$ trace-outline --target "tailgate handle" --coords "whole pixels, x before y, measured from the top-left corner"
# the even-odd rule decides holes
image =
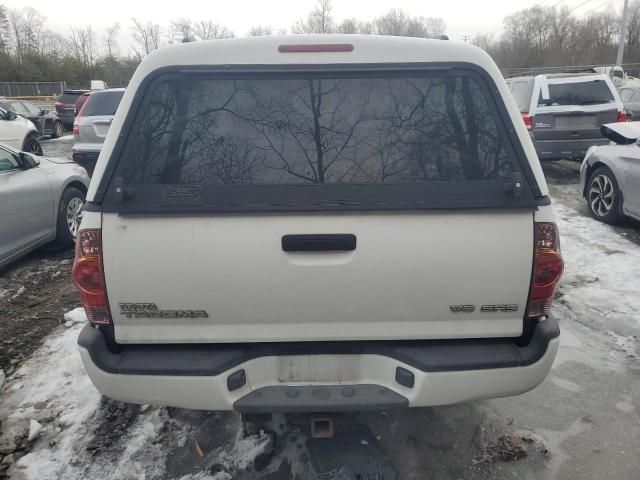
[[[282,238],[282,249],[286,252],[302,252],[325,251],[351,251],[356,249],[356,236],[352,234],[298,234],[296,235],[284,235]]]

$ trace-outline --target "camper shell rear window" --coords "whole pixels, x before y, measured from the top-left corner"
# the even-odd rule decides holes
[[[106,206],[120,212],[205,210],[232,211],[453,208],[504,206],[531,206],[535,203],[526,159],[508,120],[502,101],[481,74],[467,69],[392,69],[316,69],[307,67],[272,71],[195,71],[160,74],[146,86],[138,110],[129,114],[126,140],[113,153],[120,160],[111,177],[111,185],[126,186],[126,196],[107,187]],[[516,179],[520,179],[521,191],[514,195],[509,186]]]

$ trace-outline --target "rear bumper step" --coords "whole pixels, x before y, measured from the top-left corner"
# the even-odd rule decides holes
[[[262,357],[304,355],[349,355],[364,354],[379,355],[395,359],[424,372],[456,371],[524,366],[535,363],[544,355],[550,340],[559,336],[559,325],[552,316],[536,325],[531,341],[526,346],[518,347],[512,338],[454,340],[317,342],[275,343],[148,345],[123,345],[121,353],[113,353],[109,351],[104,335],[89,324],[82,330],[77,342],[80,346],[86,348],[96,366],[107,373],[149,375],[213,376],[218,375],[247,361]]]
[[[493,339],[446,341],[344,342],[281,344],[206,345],[125,345],[120,353],[110,353],[103,333],[89,325],[84,327],[78,340],[83,361],[91,379],[101,393],[118,400],[208,410],[235,410],[248,413],[271,412],[321,412],[451,404],[474,399],[512,395],[530,390],[542,381],[550,369],[558,347],[559,327],[552,317],[537,324],[528,345],[519,347],[510,339]]]

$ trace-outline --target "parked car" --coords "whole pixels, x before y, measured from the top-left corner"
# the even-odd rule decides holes
[[[608,140],[600,132],[600,126],[606,123],[626,120],[626,114],[619,96],[610,78],[602,74],[554,74],[508,78],[507,83],[520,111],[524,122],[531,135],[538,157],[545,160],[570,159],[582,160],[589,146],[607,144]]]
[[[100,392],[117,400],[203,409],[257,412],[354,410],[450,404],[480,398],[520,394],[537,386],[550,369],[558,347],[559,326],[549,310],[563,265],[548,189],[533,145],[500,71],[488,55],[476,47],[439,40],[376,36],[298,36],[192,42],[166,47],[143,59],[126,90],[96,165],[79,234],[73,272],[90,322],[77,340],[86,370]]]
[[[581,166],[580,175],[580,190],[593,217],[606,223],[613,224],[621,223],[625,216],[640,220],[640,147],[637,142],[640,137],[640,122],[606,124],[602,128],[604,135],[616,143],[611,145],[592,147],[588,152]]]
[[[627,113],[627,120],[632,121],[640,120],[640,82],[635,81],[631,82],[629,81],[619,88],[619,94],[622,102]]]
[[[38,134],[35,125],[29,120],[21,116],[10,110],[6,110],[0,106],[0,142],[4,143],[14,148],[27,152],[33,153],[37,155],[42,155],[42,148],[38,140]]]
[[[55,103],[56,113],[67,129],[71,129],[72,127],[76,112],[75,105],[76,100],[83,94],[89,91],[84,89],[71,89],[67,90],[64,90]]]
[[[34,156],[0,143],[0,268],[42,245],[52,242],[64,247],[69,247],[74,244],[82,214],[89,178],[85,170],[69,160]]]
[[[55,138],[63,136],[65,132],[63,122],[58,118],[57,114],[42,108],[28,101],[2,98],[0,98],[0,106],[6,110],[11,110],[17,114],[32,121],[36,127],[37,131],[40,136],[48,136]]]
[[[91,93],[83,105],[74,122],[73,131],[75,142],[72,148],[72,158],[92,175],[99,154],[112,121],[125,90],[120,88],[97,91]]]

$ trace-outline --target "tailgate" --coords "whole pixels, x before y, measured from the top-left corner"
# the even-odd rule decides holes
[[[599,111],[587,110],[576,108],[569,111],[556,112],[548,111],[544,108],[540,108],[536,114],[533,123],[533,132],[536,140],[564,140],[595,139],[604,138],[600,131],[600,127],[606,123],[616,122],[618,118],[618,111],[616,107],[607,106],[604,110]]]
[[[103,220],[104,267],[109,301],[118,342],[220,342],[369,339],[411,339],[516,336],[521,334],[532,264],[532,213],[524,211],[502,212],[459,212],[451,213],[332,215],[241,216],[141,218],[105,214]],[[283,252],[282,236],[292,234],[345,234],[354,234],[357,240],[355,251]],[[131,314],[122,303],[153,303],[162,313]],[[190,318],[161,318],[176,311],[205,310],[207,317]],[[482,305],[517,305],[514,311],[481,311]],[[475,313],[452,311],[459,305],[476,305]]]

